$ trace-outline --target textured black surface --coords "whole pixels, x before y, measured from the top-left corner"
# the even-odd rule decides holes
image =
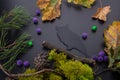
[[[60,27],[58,26],[56,27],[57,35],[58,38],[61,43],[63,43],[63,45],[65,45],[67,50],[71,51],[72,50],[77,50],[81,56],[88,57],[89,57],[86,52],[86,49],[84,43],[83,45],[83,41],[82,41],[80,36],[74,33],[69,29],[67,25],[65,26]]]
[[[102,24],[98,21],[96,20],[92,20],[91,17],[96,11],[97,8],[101,6],[100,5],[99,0],[96,0],[96,2],[92,8],[88,9],[78,6],[71,6],[66,3],[66,0],[64,0],[62,1],[61,12],[61,17],[50,23],[50,22],[43,23],[41,20],[41,15],[39,18],[39,24],[37,25],[35,25],[31,22],[29,25],[28,23],[28,27],[25,28],[24,32],[29,33],[32,35],[32,38],[34,42],[34,46],[33,47],[28,53],[23,55],[21,58],[23,60],[29,60],[31,64],[31,67],[35,67],[33,65],[33,60],[36,55],[42,51],[43,51],[42,48],[41,44],[43,40],[44,40],[48,41],[54,44],[60,46],[58,47],[66,48],[59,40],[56,33],[57,33],[55,27],[57,26],[61,26],[68,25],[69,29],[71,29],[71,31],[75,33],[81,37],[81,35],[83,32],[87,32],[88,34],[88,39],[84,41],[83,42],[86,48],[86,53],[88,54],[90,58],[94,55],[96,55],[99,51],[103,50],[104,46],[103,45],[103,32],[104,28],[107,28],[107,25],[111,24],[114,20],[119,20],[120,18],[120,7],[119,2],[120,4],[120,0],[102,0],[103,2],[103,6],[110,5],[111,7],[112,12],[108,15],[108,20],[106,23]],[[0,0],[0,14],[2,14],[2,12],[7,11],[15,7],[20,5],[24,7],[28,12],[31,16],[32,17],[36,16],[35,15],[35,10],[37,9],[36,2],[38,0]],[[118,75],[115,73],[107,72],[101,75],[103,79],[104,80],[120,80]],[[98,26],[98,29],[96,33],[91,32],[91,26],[92,26],[94,25]],[[16,72],[21,72],[26,69],[22,68],[18,68],[16,67],[13,72],[18,73]],[[42,30],[42,34],[41,35],[37,35],[36,30],[39,26]],[[0,74],[0,80],[4,80],[4,76],[2,72]],[[77,54],[79,54],[79,52],[74,50],[70,51],[73,52]],[[15,37],[15,34],[11,34],[11,39]],[[100,66],[104,66],[103,67],[105,66],[101,64]]]

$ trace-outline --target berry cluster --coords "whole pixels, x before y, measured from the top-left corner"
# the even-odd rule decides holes
[[[16,65],[19,67],[24,66],[25,67],[29,67],[30,65],[29,61],[24,61],[24,62],[21,60],[17,60]]]
[[[104,51],[100,51],[97,56],[94,56],[93,59],[94,60],[98,62],[104,62],[108,61],[108,57],[105,53]]]

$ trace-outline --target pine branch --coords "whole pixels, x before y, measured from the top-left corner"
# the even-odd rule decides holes
[[[12,42],[14,43],[8,45],[8,46],[1,48],[0,47],[0,52],[5,50],[6,49],[10,48],[15,45],[16,45],[16,42]]]
[[[12,29],[12,30],[15,29],[22,29],[20,28],[27,24],[30,19],[29,15],[27,14],[23,7],[16,7],[10,11],[9,12],[4,14],[4,15],[0,17],[0,61],[2,61],[7,60],[7,61],[2,63],[3,67],[7,69],[11,69],[13,68],[10,66],[14,66],[14,62],[19,54],[25,50],[26,49],[28,40],[27,40],[29,36],[28,34],[24,34],[22,35],[12,43],[10,44],[7,43],[6,40],[8,33],[9,35],[8,31]]]
[[[7,34],[6,30],[2,30],[4,29],[0,30],[0,48],[3,48],[6,44],[6,40],[5,39]]]
[[[29,36],[28,34],[24,34],[19,37],[16,41],[11,44],[11,45],[8,46],[7,47],[6,49],[5,48],[3,52],[0,53],[0,60],[5,60],[5,59],[8,59],[3,65],[4,68],[6,68],[6,69],[10,69],[10,66],[15,63],[14,62],[17,57],[21,52],[25,51],[26,48],[27,48],[27,43],[28,41],[27,40]],[[8,48],[9,47],[9,48]],[[7,48],[8,48],[8,49]]]
[[[19,29],[29,21],[30,19],[29,15],[27,14],[23,7],[17,7],[13,9],[9,12],[0,17],[0,30],[3,29]]]

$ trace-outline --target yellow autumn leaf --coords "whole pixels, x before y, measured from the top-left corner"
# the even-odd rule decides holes
[[[88,8],[91,8],[91,5],[96,1],[94,0],[66,0],[69,2],[67,3],[72,3],[81,5]]]
[[[109,26],[108,29],[104,31],[104,37],[107,48],[110,49],[112,47],[114,49],[116,49],[119,45],[120,47],[120,21],[115,21],[112,23],[113,24]]]
[[[61,14],[60,9],[61,4],[61,0],[38,0],[37,3],[38,7],[41,9],[42,13],[42,21],[50,21],[55,19],[59,17],[60,17]]]

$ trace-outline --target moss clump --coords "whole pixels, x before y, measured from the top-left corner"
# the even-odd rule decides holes
[[[56,61],[55,62],[55,66],[56,70],[62,72],[65,76],[67,79],[68,80],[94,80],[92,68],[88,65],[87,64],[83,64],[82,62],[75,60],[69,60],[67,59],[65,54],[64,53],[60,53],[58,54],[55,50],[51,50],[49,54],[49,55],[48,59]]]
[[[43,80],[43,75],[39,75],[38,73],[38,75],[26,77],[19,77],[18,80]],[[24,73],[24,74],[28,74],[35,73],[37,71],[34,69],[29,69],[31,68],[27,69]]]
[[[63,53],[59,53],[59,55],[55,50],[51,50],[49,53],[48,59],[51,60],[55,61],[54,62],[54,67],[55,71],[60,73],[65,75],[64,76],[64,77],[51,72],[43,73],[44,74],[39,74],[34,76],[26,77],[20,77],[19,80],[94,80],[93,72],[91,67],[89,65],[85,64],[84,64],[81,62],[76,60],[68,59],[67,60],[67,56]],[[35,73],[37,71],[34,69],[27,69],[25,72],[25,74],[31,73]]]

